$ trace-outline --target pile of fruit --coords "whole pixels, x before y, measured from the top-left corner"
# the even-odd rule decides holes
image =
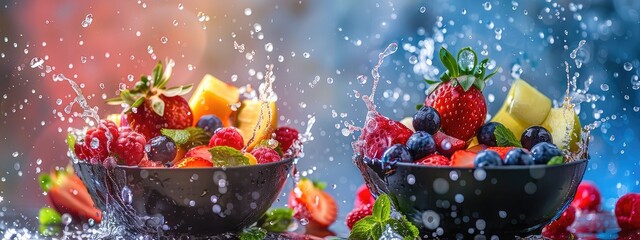
[[[375,112],[370,113],[358,141],[364,144],[355,150],[364,157],[365,163],[380,173],[388,173],[396,162],[414,163],[421,165],[465,167],[490,167],[514,165],[557,164],[566,162],[568,154],[578,152],[578,143],[581,138],[581,126],[575,111],[571,105],[565,103],[564,106],[553,108],[550,99],[522,80],[518,79],[513,84],[501,110],[487,123],[487,106],[482,92],[488,79],[499,70],[486,74],[489,58],[478,62],[476,53],[469,48],[464,48],[459,51],[456,58],[443,47],[438,54],[446,70],[438,82],[427,80],[430,85],[424,105],[419,105],[415,115],[399,121],[392,120]]]
[[[161,61],[154,69],[152,76],[142,76],[132,89],[122,90],[119,97],[106,101],[110,104],[121,105],[126,109],[120,114],[112,114],[105,120],[101,120],[97,126],[77,134],[70,134],[67,140],[71,151],[79,159],[95,164],[136,166],[147,167],[172,167],[177,168],[200,167],[223,167],[270,163],[298,156],[300,147],[299,136],[297,129],[289,127],[277,127],[277,108],[275,102],[246,99],[240,101],[240,92],[238,88],[223,82],[210,75],[205,76],[189,101],[182,97],[193,89],[192,85],[181,86],[170,88],[166,88],[171,72],[172,63],[164,67]]]

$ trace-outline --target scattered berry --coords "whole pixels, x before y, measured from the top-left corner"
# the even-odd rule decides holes
[[[354,202],[354,208],[357,208],[363,205],[370,204],[374,205],[375,201],[375,200],[366,184],[362,184],[357,190],[356,194],[356,198]]]
[[[505,158],[507,154],[510,150],[514,149],[514,147],[490,147],[486,149],[492,151],[497,152],[501,159],[505,159]]]
[[[198,146],[190,149],[185,153],[184,157],[198,157],[211,161],[211,154],[209,151],[210,148],[207,146]]]
[[[223,127],[222,121],[216,116],[212,114],[209,114],[201,116],[196,125],[196,127],[199,127],[203,129],[212,135],[216,132],[215,131]]]
[[[446,157],[441,155],[436,154],[432,154],[416,161],[414,162],[419,165],[436,166],[447,166],[451,165],[451,161]]]
[[[553,142],[551,133],[543,127],[539,126],[533,126],[528,128],[522,133],[521,138],[521,143],[524,148],[531,150],[533,146],[537,145],[538,143],[545,142],[552,144]]]
[[[551,232],[557,232],[566,231],[569,226],[571,226],[575,219],[576,213],[576,211],[574,207],[570,205],[565,211],[563,211],[559,218],[550,223],[546,226],[544,227],[546,228]]]
[[[522,148],[512,148],[506,155],[504,159],[504,164],[507,165],[533,165],[534,163],[533,159],[530,153],[524,149]]]
[[[437,152],[443,155],[448,157],[452,155],[456,151],[465,149],[466,145],[465,141],[452,137],[438,130],[433,136],[436,146]]]
[[[587,211],[595,211],[599,208],[601,201],[601,196],[598,190],[594,184],[586,181],[583,181],[578,187],[577,191],[573,200],[571,204],[573,206],[578,210]]]
[[[241,151],[244,146],[244,141],[242,136],[237,129],[230,127],[226,127],[228,128],[224,128],[217,130],[211,138],[209,143],[209,147],[220,146],[226,146],[234,148]]]
[[[362,131],[359,141],[364,143],[361,152],[365,157],[381,159],[383,152],[393,144],[405,144],[413,132],[401,123],[387,118],[377,113],[373,116],[369,116]]]
[[[640,194],[634,193],[628,193],[621,197],[617,202],[615,206],[615,213],[618,224],[621,229],[625,230],[629,230],[640,229]]]
[[[145,147],[145,151],[149,160],[156,161],[163,163],[166,163],[174,160],[177,154],[177,147],[174,141],[170,138],[166,136],[161,135],[153,138],[149,140]]]
[[[434,154],[436,151],[436,145],[432,135],[424,131],[417,131],[411,135],[411,137],[407,140],[406,145],[413,159],[420,159],[426,156]]]
[[[451,166],[458,167],[473,168],[474,166],[474,160],[477,154],[473,152],[464,150],[457,150],[451,157]]]
[[[474,159],[474,167],[479,168],[498,166],[501,166],[503,163],[501,158],[499,154],[493,151],[489,150],[483,150],[478,153]]]
[[[303,179],[296,184],[296,188],[291,191],[289,195],[288,204],[294,211],[294,217],[300,219],[304,218],[320,227],[327,227],[336,221],[337,215],[337,205],[333,197],[321,189],[314,185],[312,181],[308,179]]]
[[[452,80],[440,84],[434,91],[429,94],[425,100],[425,106],[433,107],[440,115],[441,121],[441,128],[443,132],[450,136],[466,141],[475,135],[477,131],[483,124],[485,120],[487,112],[486,103],[482,94],[481,90],[473,86],[465,91],[460,84],[452,84]]]
[[[211,161],[198,157],[188,157],[184,158],[179,162],[177,164],[173,165],[173,168],[187,168],[208,167],[213,167],[213,163]]]
[[[485,124],[478,130],[477,135],[478,142],[485,145],[489,147],[493,147],[497,146],[496,138],[494,133],[497,126],[502,125],[501,123],[495,122],[489,122]]]
[[[559,149],[554,145],[550,143],[544,142],[542,142],[535,145],[531,148],[531,153],[535,164],[547,164],[551,158],[555,157],[556,156],[562,156],[562,153],[560,149]]]
[[[116,141],[112,145],[112,152],[115,159],[118,164],[123,164],[129,166],[136,166],[145,156],[145,149],[146,141],[145,137],[141,134],[134,131],[129,130],[127,131],[121,131]]]
[[[269,163],[273,162],[277,162],[281,160],[281,158],[279,154],[274,150],[270,148],[264,147],[260,147],[251,151],[251,153],[256,159],[259,164]]]
[[[275,132],[275,139],[279,142],[283,152],[287,152],[293,144],[294,142],[298,140],[299,136],[299,132],[294,128],[283,126],[285,127],[279,127]]]
[[[415,131],[424,131],[432,135],[436,133],[440,127],[440,116],[438,112],[433,107],[427,106],[422,106],[415,114],[412,121],[413,127]]]
[[[346,224],[350,230],[351,229],[352,229],[356,222],[367,216],[372,215],[372,210],[373,208],[371,204],[364,204],[366,205],[361,205],[361,206],[354,209],[349,213],[348,214],[346,218]]]

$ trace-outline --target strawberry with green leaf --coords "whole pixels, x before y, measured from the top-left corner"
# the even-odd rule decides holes
[[[66,170],[53,171],[49,174],[44,173],[39,175],[39,182],[42,189],[46,192],[52,206],[57,212],[62,214],[67,213],[71,215],[75,220],[86,221],[92,218],[95,223],[100,223],[102,219],[102,214],[100,210],[96,208],[85,186],[78,176],[73,171],[69,166]]]
[[[498,69],[486,76],[486,69],[489,59],[485,59],[478,63],[476,53],[469,47],[464,48],[459,51],[456,58],[444,47],[440,49],[439,55],[440,59],[447,70],[444,73],[440,78],[441,81],[425,80],[431,85],[424,103],[424,105],[435,108],[440,115],[441,119],[441,130],[448,135],[461,140],[466,141],[473,137],[484,122],[487,114],[487,106],[482,91],[485,86],[485,81],[497,73]]]
[[[192,110],[190,108],[187,101],[181,96],[187,93],[193,88],[193,84],[169,88],[166,87],[172,71],[172,64],[170,63],[164,69],[161,61],[155,66],[152,77],[142,76],[140,81],[136,83],[135,88],[121,91],[120,97],[107,100],[107,103],[114,105],[126,104],[128,108],[124,109],[121,126],[129,126],[135,131],[144,135],[146,139],[150,139],[161,134],[160,130],[164,128],[173,129],[183,129],[192,126],[193,120]]]

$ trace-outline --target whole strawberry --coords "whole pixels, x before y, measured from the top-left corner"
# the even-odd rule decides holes
[[[161,62],[159,62],[154,69],[153,74],[150,79],[148,76],[142,76],[140,81],[131,89],[121,91],[120,97],[107,100],[107,104],[119,105],[124,103],[129,106],[124,110],[121,125],[128,126],[135,131],[142,134],[147,140],[162,134],[160,130],[164,128],[173,129],[183,129],[192,125],[193,121],[193,115],[187,101],[181,96],[187,93],[192,89],[193,85],[180,86],[167,89],[166,87],[171,73],[172,64],[168,64],[164,70]]]
[[[489,60],[486,59],[477,64],[477,54],[468,47],[460,50],[456,59],[446,48],[441,48],[439,53],[440,59],[447,70],[440,78],[442,82],[426,81],[432,85],[428,91],[428,95],[423,105],[433,107],[440,114],[441,122],[441,130],[448,135],[461,140],[466,141],[473,137],[484,122],[487,114],[487,106],[482,91],[485,85],[485,81],[497,73],[498,69],[492,73],[485,76],[486,66]]]

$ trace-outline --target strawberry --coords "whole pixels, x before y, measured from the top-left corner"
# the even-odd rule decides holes
[[[96,208],[85,186],[78,176],[74,174],[72,168],[67,168],[67,170],[53,171],[49,174],[44,173],[39,176],[39,182],[41,187],[47,194],[52,207],[58,212],[62,214],[67,213],[71,215],[72,217],[81,221],[86,221],[92,218],[96,223],[100,223],[102,218],[102,214],[100,210]]]
[[[194,147],[188,150],[184,156],[184,158],[191,157],[199,157],[210,161],[211,159],[211,154],[209,151],[210,148],[207,146],[196,146],[198,147]]]
[[[587,181],[583,181],[579,185],[574,198],[571,203],[576,209],[584,211],[594,211],[598,210],[601,202],[600,194],[596,186],[592,183]]]
[[[354,202],[354,208],[357,208],[363,205],[369,204],[373,205],[375,202],[375,200],[372,195],[366,184],[362,184],[357,190],[356,194],[356,198]]]
[[[485,59],[478,64],[476,53],[468,47],[460,50],[456,59],[448,50],[443,47],[439,53],[440,59],[447,70],[440,78],[441,82],[427,80],[431,85],[424,103],[425,106],[433,107],[440,114],[441,122],[441,130],[448,135],[459,139],[465,142],[476,135],[477,130],[482,126],[485,120],[487,112],[487,106],[482,91],[485,85],[485,81],[497,73],[498,69],[492,73],[485,76],[485,68],[489,60]]]
[[[474,160],[477,153],[472,152],[464,150],[457,150],[451,157],[451,166],[458,167],[464,167],[473,168],[474,166]]]
[[[220,146],[226,146],[234,148],[238,150],[242,150],[244,146],[244,141],[242,136],[240,132],[235,128],[231,127],[228,127],[217,130],[214,134],[210,139],[209,143],[209,147]]]
[[[432,154],[432,155],[427,156],[414,162],[415,163],[419,165],[436,166],[450,166],[451,162],[447,157],[440,155],[436,154]]]
[[[390,119],[383,116],[378,113],[372,113],[368,116],[361,134],[358,141],[363,143],[363,149],[359,149],[360,153],[369,158],[381,159],[384,151],[390,146],[397,144],[404,144],[413,133],[411,130],[401,123]]]
[[[289,207],[294,210],[294,217],[299,219],[306,218],[311,223],[322,228],[325,228],[331,225],[337,219],[337,205],[333,197],[324,191],[323,191],[322,187],[316,186],[310,179],[303,179],[296,184],[296,188],[290,192],[288,201]]]
[[[130,166],[134,166],[138,165],[141,160],[146,157],[145,150],[146,140],[142,134],[130,130],[122,131],[112,145],[112,153],[116,160],[118,164]]]
[[[618,224],[622,230],[627,230],[640,229],[640,194],[634,193],[628,193],[621,197],[617,202],[615,206],[615,213]]]
[[[168,89],[166,87],[170,77],[173,63],[169,63],[164,69],[161,61],[155,66],[152,77],[143,76],[133,89],[125,90],[121,91],[120,97],[107,100],[107,104],[118,105],[125,104],[129,106],[124,110],[121,120],[121,125],[128,126],[135,131],[142,134],[147,140],[162,134],[160,130],[164,128],[173,129],[183,129],[192,125],[193,121],[192,112],[186,100],[180,96],[187,93],[192,89],[192,85],[181,86]]]
[[[452,155],[455,151],[464,149],[466,145],[466,142],[462,140],[452,137],[440,131],[437,131],[433,136],[436,146],[437,151],[441,154],[448,157]]]
[[[266,163],[277,162],[281,160],[281,158],[279,154],[274,150],[270,148],[266,147],[261,147],[254,149],[251,151],[251,155],[253,155],[256,159],[257,163],[262,164]]]
[[[281,149],[282,147],[282,151],[286,153],[293,144],[294,142],[298,140],[299,136],[299,132],[294,128],[283,126],[275,130],[275,140],[277,140],[280,144]]]
[[[212,161],[204,159],[200,157],[186,157],[177,163],[177,164],[173,165],[173,168],[188,168],[207,167],[213,167],[213,165]]]
[[[545,239],[576,239],[575,235],[567,230],[557,230],[544,227],[541,234]]]
[[[496,152],[496,154],[497,152],[504,161],[505,158],[507,153],[515,147],[490,147],[486,149],[489,150]]]
[[[347,216],[346,219],[346,224],[350,230],[355,224],[357,222],[361,219],[367,216],[372,215],[372,210],[373,206],[370,204],[365,204],[352,210]]]

